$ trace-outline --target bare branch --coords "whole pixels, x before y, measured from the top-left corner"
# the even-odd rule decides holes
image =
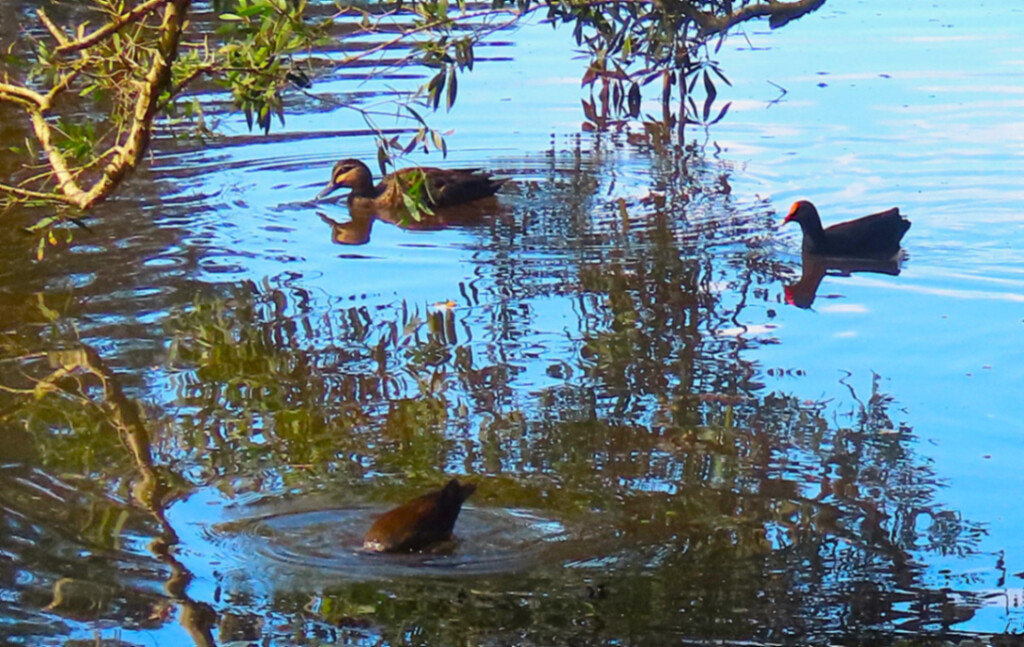
[[[79,187],[69,169],[65,157],[52,143],[52,130],[41,110],[31,110],[31,118],[36,138],[46,154],[51,167],[58,182],[58,189],[70,200],[76,204],[80,204],[86,193]]]
[[[60,46],[66,45],[69,41],[66,34],[49,18],[44,8],[40,7],[37,11],[37,15],[40,20]]]
[[[168,93],[167,99],[157,107],[157,111],[162,111],[168,107],[183,90],[197,78],[202,75],[211,73],[219,69],[213,64],[205,64],[199,66],[190,72],[187,76],[177,83],[174,86]],[[219,68],[223,70],[227,68]]]
[[[383,42],[353,55],[347,56],[342,62],[346,63],[360,60],[378,52],[390,49],[414,35],[425,32],[435,30],[442,26],[496,15],[509,15],[510,17],[507,23],[501,23],[491,31],[501,28],[507,24],[515,21],[527,14],[542,7],[538,5],[534,5],[524,13],[513,9],[490,9],[464,13],[454,17],[448,17],[421,25],[404,31],[390,40]],[[405,58],[413,58],[415,55],[410,55]]]
[[[15,85],[0,82],[0,100],[6,100],[23,104],[27,107],[35,109],[43,110],[47,108],[49,103],[47,98],[31,89]]]
[[[0,191],[7,192],[19,197],[29,199],[39,199],[52,201],[54,200],[74,205],[75,203],[73,200],[62,194],[53,192],[41,192],[33,191],[0,183]]]
[[[69,42],[65,39],[55,51],[62,55],[82,50],[97,44],[110,36],[126,25],[134,22],[143,16],[156,10],[166,4],[170,0],[149,0],[126,12],[115,17],[108,23],[84,37]]]
[[[117,154],[104,169],[101,177],[86,194],[79,198],[79,207],[85,210],[106,198],[127,172],[135,167],[149,144],[154,116],[158,107],[160,90],[169,82],[171,65],[178,51],[178,44],[191,0],[170,0],[165,7],[159,48],[154,54],[154,59],[144,82],[138,84],[139,91],[135,106],[132,124],[124,143],[115,147]]]
[[[792,2],[785,2],[778,0],[768,0],[767,2],[750,4],[724,15],[720,16],[709,12],[701,11],[685,0],[673,0],[670,4],[681,13],[694,20],[705,35],[709,35],[723,32],[737,24],[754,18],[768,16],[775,18],[795,18],[819,8],[826,0],[796,0]]]

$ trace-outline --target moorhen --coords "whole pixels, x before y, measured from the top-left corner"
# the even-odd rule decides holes
[[[476,489],[476,485],[472,483],[461,484],[453,477],[443,488],[418,497],[381,515],[365,535],[363,549],[377,552],[401,552],[418,551],[449,539],[463,503]]]
[[[351,189],[347,199],[349,207],[393,209],[402,209],[405,204],[404,195],[421,182],[423,203],[430,208],[458,205],[493,196],[506,181],[505,179],[493,179],[489,173],[473,169],[444,169],[428,167],[416,167],[399,170],[385,176],[379,184],[374,185],[371,172],[367,165],[356,159],[347,159],[337,162],[333,169],[330,182],[316,198],[322,199],[343,186]]]
[[[807,253],[828,256],[863,257],[890,257],[899,250],[902,237],[911,225],[910,221],[900,215],[898,207],[857,219],[836,224],[823,229],[818,212],[812,203],[801,200],[793,204],[783,223],[797,222],[803,231],[803,250]]]

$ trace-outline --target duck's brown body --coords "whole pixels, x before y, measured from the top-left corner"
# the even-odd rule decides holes
[[[405,195],[418,192],[422,203],[429,208],[438,208],[466,203],[493,196],[504,183],[505,179],[493,179],[490,174],[476,169],[444,169],[429,167],[420,167],[403,169],[385,176],[379,184],[374,185],[370,169],[359,160],[347,159],[338,162],[333,169],[330,183],[317,197],[322,198],[343,186],[352,189],[347,198],[349,206],[361,208],[399,209],[405,206]]]
[[[803,231],[803,249],[805,253],[827,256],[876,258],[893,256],[900,248],[900,241],[911,225],[910,221],[901,216],[898,207],[864,217],[823,228],[816,208],[808,201],[797,201],[791,208],[783,223],[797,222]]]
[[[380,552],[400,552],[417,551],[449,539],[463,503],[476,489],[476,485],[471,483],[462,484],[456,479],[451,479],[443,488],[416,498],[381,515],[365,535],[363,549]]]

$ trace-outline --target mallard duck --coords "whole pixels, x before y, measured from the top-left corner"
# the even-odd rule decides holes
[[[349,206],[367,208],[399,209],[405,206],[403,194],[420,190],[423,204],[430,208],[444,207],[466,203],[494,195],[506,180],[492,178],[490,174],[476,169],[444,169],[429,167],[416,167],[399,170],[384,177],[380,183],[374,186],[371,170],[363,163],[355,159],[344,159],[335,164],[329,184],[317,195],[318,200],[343,187],[352,189],[347,198]]]
[[[363,549],[377,552],[399,552],[418,551],[449,539],[463,503],[476,489],[476,485],[472,483],[461,484],[453,477],[443,488],[418,497],[381,515],[365,535]]]
[[[900,249],[900,241],[911,225],[910,221],[900,215],[899,209],[895,208],[823,228],[818,212],[811,202],[802,200],[793,204],[782,224],[797,222],[803,231],[803,250],[807,253],[829,256],[862,257],[882,257],[894,255]]]

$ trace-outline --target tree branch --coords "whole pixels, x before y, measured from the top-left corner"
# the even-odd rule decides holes
[[[154,11],[167,4],[170,0],[149,0],[126,12],[114,17],[111,21],[89,34],[73,41],[63,40],[54,35],[60,43],[55,52],[62,55],[79,51],[97,44],[110,36],[126,25],[134,22],[146,14]],[[39,13],[42,19],[44,15],[41,9]]]
[[[6,100],[23,104],[27,107],[42,110],[48,108],[48,101],[46,97],[28,88],[1,82],[0,82],[0,100]]]
[[[435,30],[446,24],[454,24],[470,20],[504,14],[513,16],[508,22],[513,22],[525,15],[541,8],[541,5],[534,5],[524,13],[514,9],[489,9],[473,12],[468,12],[452,17],[425,23],[416,27],[406,30],[393,38],[352,55],[347,55],[341,63],[348,63],[360,60],[378,52],[384,51],[397,45],[411,36],[424,32]],[[499,29],[509,23],[500,23],[495,29]],[[414,53],[405,58],[414,58]],[[367,31],[374,33],[372,29]]]
[[[25,189],[0,183],[0,191],[7,192],[19,197],[29,199],[55,200],[63,202],[67,204],[75,204],[73,200],[60,193],[50,192],[39,192]]]
[[[709,12],[701,11],[685,0],[677,0],[670,3],[684,15],[694,20],[699,26],[704,36],[723,32],[737,24],[754,18],[768,16],[775,18],[788,20],[796,18],[815,10],[823,4],[825,0],[796,0],[792,2],[785,2],[778,0],[772,0],[746,5],[737,10],[721,16]]]
[[[123,141],[112,146],[100,158],[113,154],[112,158],[103,169],[100,176],[87,191],[79,185],[63,153],[53,142],[53,129],[45,117],[56,95],[68,88],[80,71],[76,69],[63,76],[46,96],[26,88],[0,82],[0,98],[20,102],[29,113],[36,138],[46,156],[57,183],[57,195],[0,185],[0,189],[23,198],[46,198],[59,200],[86,210],[107,197],[126,174],[136,166],[149,144],[155,114],[159,107],[160,92],[170,81],[171,65],[177,55],[181,33],[191,0],[151,0],[84,38],[69,42],[41,9],[40,18],[57,40],[66,43],[65,52],[77,51],[96,43],[115,31],[129,19],[134,19],[148,11],[164,5],[160,42],[154,53],[144,80],[136,83],[138,89],[131,125]]]
[[[48,16],[44,8],[40,7],[37,11],[37,15],[40,20],[60,46],[66,45],[69,41],[66,35]]]
[[[86,194],[79,198],[79,207],[84,210],[105,199],[128,171],[134,169],[149,144],[154,118],[159,102],[160,89],[166,86],[170,79],[171,65],[176,57],[181,34],[191,0],[168,0],[164,10],[160,43],[144,82],[138,84],[139,91],[135,106],[132,124],[124,143],[114,147],[118,152],[104,169],[101,177]]]

